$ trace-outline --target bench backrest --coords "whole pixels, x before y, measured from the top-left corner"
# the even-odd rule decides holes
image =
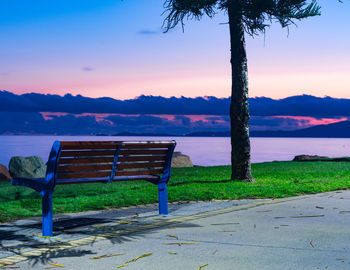
[[[148,180],[156,183],[160,181],[168,181],[170,176],[171,159],[176,144],[175,141],[158,142],[96,141],[63,141],[54,143],[50,156],[48,165],[47,176],[49,178],[53,177],[54,184],[62,184],[92,182],[106,182],[132,180]]]

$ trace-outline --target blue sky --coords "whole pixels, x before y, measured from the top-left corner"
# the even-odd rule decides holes
[[[3,2],[0,11],[0,89],[8,90],[18,94],[29,92],[64,94],[69,93],[94,97],[108,96],[120,99],[131,98],[144,94],[171,96],[187,96],[191,97],[209,95],[227,98],[230,93],[229,39],[227,25],[223,25],[227,20],[225,14],[220,13],[212,20],[205,18],[200,22],[187,22],[184,34],[180,27],[166,34],[161,32],[163,5],[164,0],[124,0],[107,0],[41,1],[18,0]],[[345,0],[342,5],[335,0],[318,1],[322,8],[322,16],[308,19],[298,23],[298,27],[290,26],[289,33],[275,24],[263,35],[255,38],[247,37],[250,96],[266,96],[277,98],[304,93],[319,96],[350,97],[350,24],[348,18],[350,11],[350,2]]]

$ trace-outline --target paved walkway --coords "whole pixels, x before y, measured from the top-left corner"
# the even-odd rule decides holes
[[[47,239],[39,237],[41,232],[38,219],[24,220],[9,224],[0,225],[0,265],[8,264],[9,269],[62,269],[125,269],[180,270],[201,269],[205,270],[254,269],[284,270],[291,269],[350,269],[350,191],[334,192],[276,200],[251,200],[193,203],[170,205],[170,217],[157,217],[157,206],[110,211],[93,212],[56,217],[54,238]]]

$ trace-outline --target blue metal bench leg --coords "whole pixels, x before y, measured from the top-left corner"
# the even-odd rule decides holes
[[[53,211],[52,196],[52,192],[47,192],[42,198],[42,235],[45,236],[53,236]]]
[[[168,206],[167,189],[167,184],[165,183],[159,183],[158,186],[159,205],[159,215],[168,215]]]

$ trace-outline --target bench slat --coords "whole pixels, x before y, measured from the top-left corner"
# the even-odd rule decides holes
[[[162,174],[163,172],[163,170],[161,169],[153,169],[149,170],[142,170],[124,171],[118,171],[116,172],[116,176],[130,176],[147,175]]]
[[[165,161],[166,157],[167,156],[123,156],[125,157],[120,157],[118,158],[118,162],[127,162],[150,161]]]
[[[161,148],[162,149],[166,149],[173,143],[147,143],[143,144],[139,143],[125,143],[122,148],[123,149],[157,149]]]
[[[60,158],[59,163],[59,165],[78,164],[91,164],[108,163],[112,163],[114,159],[113,157],[93,157],[89,158]],[[167,156],[123,156],[125,157],[120,157],[118,158],[118,162],[126,162],[157,161],[165,161],[166,157]]]
[[[127,150],[121,149],[119,155],[166,155],[168,151],[169,150],[152,150],[154,149],[146,150],[147,149],[141,150]]]
[[[62,141],[60,142],[63,147],[67,147],[82,146],[88,146],[105,145],[122,145],[122,142],[120,141]]]
[[[148,162],[146,163],[125,163],[117,164],[117,169],[120,170],[125,169],[142,168],[162,168],[166,165],[165,164],[164,162],[151,162],[153,163]]]
[[[86,157],[93,156],[91,157],[109,156],[114,156],[115,152],[115,150],[103,150],[105,151],[96,150],[94,151],[91,150],[87,151],[61,151],[60,157]]]
[[[70,173],[57,173],[57,179],[71,179],[88,178],[92,178],[109,177],[111,174],[110,170],[105,172],[88,172]]]
[[[60,158],[59,161],[59,165],[76,164],[91,164],[108,163],[112,163],[114,159],[114,157],[93,157],[89,158]]]
[[[102,172],[88,172],[68,173],[57,173],[57,179],[74,179],[93,178],[108,177],[112,174],[111,173],[110,171],[106,171]],[[147,175],[162,174],[164,170],[160,169],[151,169],[149,170],[136,170],[122,171],[118,171],[116,172],[116,176],[130,176]]]
[[[113,144],[106,144],[104,145],[83,145],[69,146],[65,146],[64,145],[63,150],[101,150],[116,149],[117,147],[117,145]]]
[[[97,164],[93,165],[71,165],[59,166],[57,170],[58,173],[81,172],[90,172],[111,170],[112,168],[112,164]],[[117,170],[128,169],[149,168],[163,168],[165,164],[164,162],[148,162],[146,163],[122,163],[117,165]]]
[[[102,150],[104,151],[98,150],[89,150],[85,151],[61,151],[60,157],[87,157],[91,156],[95,157],[106,156],[114,156],[115,152],[115,150]],[[119,156],[120,155],[164,155],[166,154],[168,150],[120,150]]]
[[[106,182],[106,178],[103,178],[99,179],[75,179],[69,180],[71,179],[65,179],[61,180],[56,184],[72,184],[91,183],[97,183]],[[136,178],[124,177],[119,177],[112,180],[113,182],[126,181],[130,181],[149,180],[156,180],[160,178],[158,176],[148,175],[143,176],[145,177],[141,176]]]
[[[116,149],[117,146],[123,144],[123,149],[152,149],[163,148],[167,148],[175,143],[171,142],[136,142],[131,142],[111,141],[65,141],[61,142],[62,146],[63,146],[63,150],[69,150],[92,149]]]
[[[112,168],[112,164],[107,165],[103,164],[99,164],[95,165],[87,165],[69,166],[60,166],[56,169],[59,173],[64,172],[68,173],[69,172],[88,172],[93,171],[91,172],[98,171],[104,171],[109,170],[110,172]]]

